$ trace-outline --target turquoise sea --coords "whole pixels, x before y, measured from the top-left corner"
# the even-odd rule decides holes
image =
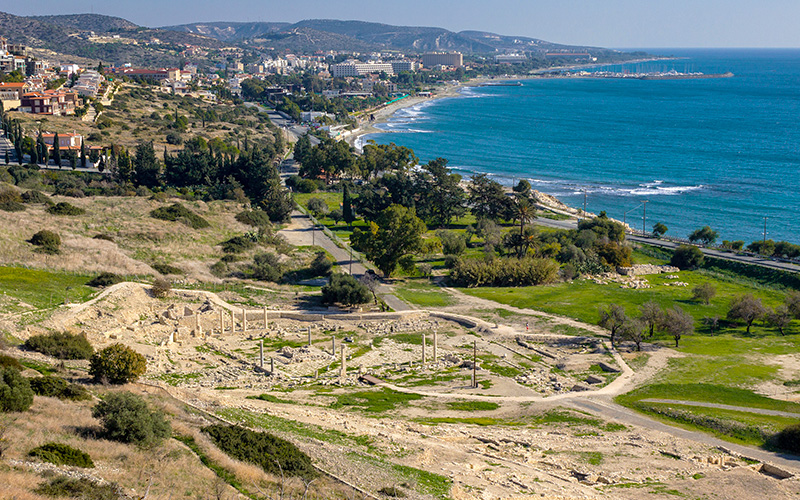
[[[380,126],[387,132],[363,138],[381,143],[394,143],[412,148],[423,162],[442,156],[465,177],[479,172],[490,174],[505,185],[525,177],[536,189],[556,196],[566,203],[578,207],[583,205],[585,189],[588,211],[603,211],[640,229],[643,222],[642,202],[647,199],[646,222],[648,232],[656,221],[668,225],[668,235],[684,237],[692,230],[706,224],[719,231],[721,239],[761,240],[766,216],[768,238],[800,243],[800,188],[800,50],[732,49],[727,50],[645,49],[652,54],[676,56],[675,60],[602,68],[617,71],[699,71],[707,74],[733,72],[736,77],[724,79],[678,80],[543,79],[522,80],[523,86],[465,88],[459,97],[436,100],[399,111],[390,122]]]

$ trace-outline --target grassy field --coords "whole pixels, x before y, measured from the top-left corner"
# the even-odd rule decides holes
[[[453,304],[454,300],[448,293],[443,291],[437,286],[430,283],[427,279],[423,280],[414,280],[408,279],[402,284],[395,286],[395,294],[403,300],[410,303],[424,308],[445,307]]]
[[[38,308],[47,308],[67,302],[82,302],[88,300],[96,290],[85,285],[94,276],[83,274],[62,273],[16,267],[0,267],[0,289],[4,295]],[[5,308],[10,311],[14,309],[13,303]]]
[[[646,276],[652,287],[648,289],[624,289],[613,283],[602,285],[589,280],[580,280],[570,283],[561,283],[544,286],[512,288],[496,288],[490,287],[461,290],[467,294],[520,308],[528,308],[570,317],[595,325],[599,319],[599,309],[613,303],[623,306],[629,316],[637,316],[640,305],[652,300],[666,308],[678,305],[694,317],[698,328],[703,317],[716,315],[724,319],[732,298],[738,295],[750,293],[761,299],[766,306],[773,307],[782,303],[785,297],[780,291],[759,286],[734,282],[724,277],[701,271],[680,271],[678,280],[667,278],[665,274]],[[703,283],[709,283],[716,288],[717,294],[708,305],[692,300],[692,288]],[[688,283],[687,287],[669,286],[665,285],[675,281]],[[763,332],[764,328],[757,323],[752,332]],[[744,331],[744,327],[733,326],[732,331]],[[793,324],[788,331],[793,332],[799,325]]]

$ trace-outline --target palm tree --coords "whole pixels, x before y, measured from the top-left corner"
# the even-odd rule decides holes
[[[519,220],[520,224],[520,236],[522,237],[524,232],[525,224],[532,221],[536,218],[534,205],[526,198],[519,198],[515,206],[515,218]]]

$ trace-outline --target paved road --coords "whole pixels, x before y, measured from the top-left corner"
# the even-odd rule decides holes
[[[642,402],[670,404],[688,406],[712,408],[767,415],[775,416],[779,416],[791,418],[800,418],[800,413],[797,413],[757,408],[737,406],[716,403],[702,402],[652,398],[654,399],[643,399]]]
[[[624,424],[628,424],[669,434],[676,437],[690,440],[714,447],[719,447],[734,451],[746,457],[793,469],[796,473],[800,468],[800,457],[788,454],[774,453],[759,449],[731,443],[701,432],[691,431],[667,425],[638,414],[626,408],[612,402],[608,399],[602,398],[592,399],[585,398],[581,399],[574,399],[569,402],[571,406],[608,418],[616,420]]]
[[[296,140],[304,135],[308,132],[308,127],[296,123],[290,118],[271,108],[265,107],[256,103],[248,102],[243,104],[248,107],[256,107],[259,111],[267,113],[271,121],[277,126],[285,130],[290,134],[293,135],[295,140]],[[318,145],[321,141],[316,137],[310,135],[310,141],[312,145]]]
[[[699,248],[707,256],[729,261],[740,262],[772,269],[780,270],[790,272],[800,273],[800,265],[778,261],[763,257],[744,255],[738,255],[734,253],[708,248]],[[625,238],[629,241],[646,244],[668,249],[674,249],[678,247],[680,243],[664,240],[627,234]],[[555,220],[540,218],[535,220],[534,224],[548,227],[562,229],[577,229],[577,220]]]

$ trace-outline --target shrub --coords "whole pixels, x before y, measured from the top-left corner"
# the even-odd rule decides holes
[[[113,236],[106,234],[98,234],[94,236],[93,235],[93,239],[109,241],[109,242],[113,242],[114,240]]]
[[[19,412],[26,411],[32,404],[34,394],[27,379],[21,375],[18,370],[6,367],[0,369],[0,412]]]
[[[63,465],[87,468],[93,468],[94,464],[91,458],[87,453],[64,444],[51,442],[32,449],[28,454],[29,456],[39,458],[40,460],[58,465]]]
[[[466,249],[466,241],[463,236],[451,231],[440,230],[436,233],[442,244],[442,251],[444,255],[461,255]]]
[[[156,278],[153,283],[151,287],[151,291],[152,295],[156,298],[162,298],[167,296],[170,291],[172,286],[170,281],[166,279],[162,278]]]
[[[71,204],[67,202],[60,202],[48,208],[46,211],[51,214],[56,215],[73,216],[85,214],[86,212],[83,208],[76,207]]]
[[[317,191],[318,185],[314,180],[310,179],[301,179],[296,182],[296,189],[301,193],[313,193]]]
[[[282,275],[282,266],[281,266],[277,255],[270,253],[262,253],[254,256],[254,260],[251,270],[252,277],[258,280],[275,282],[279,281]]]
[[[107,438],[117,441],[144,446],[151,446],[156,445],[171,435],[171,427],[164,413],[159,410],[151,410],[143,398],[130,392],[108,393],[104,399],[92,409],[92,416],[100,420]]]
[[[488,286],[525,286],[538,285],[556,282],[559,276],[559,265],[551,259],[546,259],[527,257],[522,259],[510,258],[483,260],[471,259],[458,260],[452,268],[450,276],[451,280],[459,286],[471,287]]]
[[[61,243],[61,238],[57,233],[47,230],[41,230],[33,235],[30,241],[30,243],[40,248],[43,253],[58,254]]]
[[[106,380],[110,383],[115,384],[123,384],[137,379],[146,372],[146,360],[144,356],[121,344],[114,344],[92,355],[90,362],[89,374],[97,381],[102,381]]]
[[[222,425],[211,425],[202,429],[222,451],[239,460],[260,466],[265,472],[278,475],[282,473],[291,476],[297,476],[309,479],[318,475],[311,463],[310,457],[304,453],[290,442],[265,432],[256,432],[245,428]]]
[[[307,203],[307,207],[309,211],[311,211],[314,216],[318,218],[325,214],[329,211],[327,204],[324,200],[320,198],[315,197],[309,199]]]
[[[87,285],[93,287],[105,287],[113,285],[119,283],[123,281],[122,277],[110,272],[103,272],[88,282],[87,281]]]
[[[236,253],[240,253],[255,247],[255,242],[250,238],[244,235],[232,237],[228,240],[221,243],[221,245],[223,252],[231,254]]]
[[[17,359],[11,356],[5,355],[0,355],[0,368],[10,368],[14,369],[21,372],[24,368]]]
[[[171,132],[166,135],[166,142],[171,145],[179,145],[183,143],[183,139],[180,134],[173,132]],[[154,112],[154,114],[158,114],[156,113]],[[156,118],[159,119],[161,118]]]
[[[150,212],[150,216],[157,219],[169,221],[179,221],[194,229],[199,229],[211,226],[206,220],[192,212],[179,203],[177,203],[169,206],[159,208]]]
[[[0,210],[12,212],[24,211],[26,207],[22,204],[22,199],[19,193],[12,189],[4,189],[0,191]]]
[[[350,306],[367,303],[373,298],[368,288],[351,275],[345,274],[331,274],[328,285],[322,286],[322,299],[323,303],[328,304],[340,303],[346,306]]]
[[[114,484],[99,484],[88,478],[71,478],[63,476],[57,476],[52,478],[47,482],[37,487],[34,492],[45,496],[58,497],[77,498],[83,500],[118,500],[119,496],[117,492],[118,487]]]
[[[332,220],[337,224],[343,220],[344,218],[343,210],[340,208],[333,208],[328,215],[330,218]]]
[[[695,246],[687,245],[680,245],[674,252],[669,264],[684,270],[696,269],[704,264],[704,256],[701,250]]]
[[[151,265],[152,268],[161,274],[166,275],[170,274],[179,275],[184,273],[182,269],[172,265],[164,263],[155,263]]]
[[[329,275],[331,271],[333,263],[329,257],[323,252],[318,252],[315,256],[311,263],[309,267],[309,271],[312,277],[325,276]]]
[[[36,351],[46,355],[61,359],[89,359],[92,355],[94,351],[88,340],[82,335],[63,332],[54,332],[52,333],[44,334],[33,336],[25,341],[24,346],[28,349]]]
[[[40,191],[36,190],[30,190],[22,193],[22,200],[24,203],[35,204],[43,204],[52,205],[54,204],[50,197]]]
[[[800,424],[793,424],[783,429],[769,439],[769,443],[776,448],[796,454],[800,453]]]
[[[60,377],[50,376],[42,376],[29,379],[30,386],[36,396],[55,397],[59,399],[76,401],[92,399],[92,397],[84,387],[70,383]]]
[[[271,227],[271,223],[267,213],[260,209],[256,209],[254,210],[245,210],[239,213],[235,216],[236,220],[242,223],[256,227]]]

